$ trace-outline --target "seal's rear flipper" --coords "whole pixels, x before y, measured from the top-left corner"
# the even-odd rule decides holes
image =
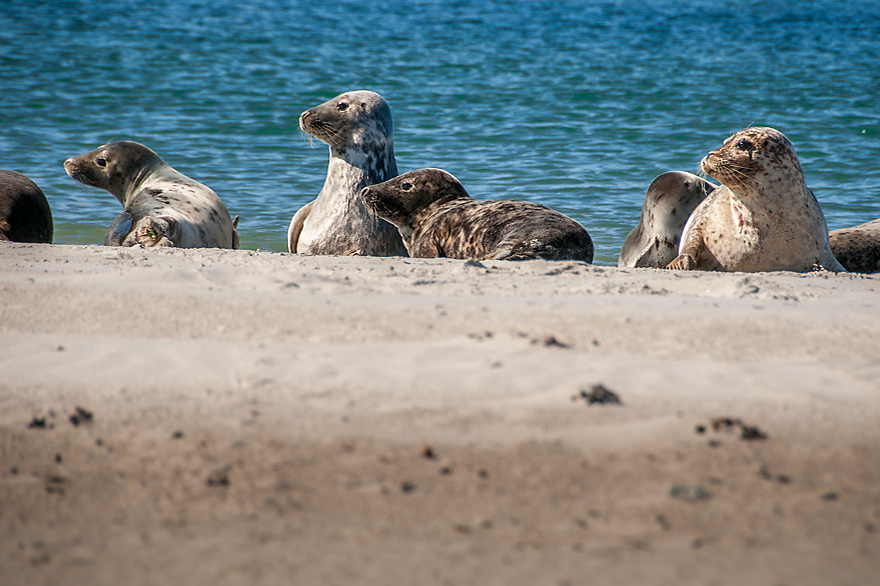
[[[239,220],[240,216],[236,215],[232,220],[233,229],[232,238],[232,249],[239,249],[240,243],[240,239],[239,235],[237,231],[237,227]]]
[[[122,246],[124,238],[131,232],[133,223],[133,216],[127,211],[123,211],[115,218],[109,227],[104,240],[104,246]]]

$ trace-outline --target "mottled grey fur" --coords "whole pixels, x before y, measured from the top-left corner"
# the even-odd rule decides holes
[[[288,235],[288,251],[307,254],[358,255],[388,256],[407,254],[396,228],[377,216],[364,203],[359,193],[363,187],[384,181],[397,175],[397,167],[393,149],[393,127],[390,107],[380,95],[370,91],[355,91],[342,94],[301,114],[300,129],[329,145],[330,155],[327,177],[317,198],[299,210],[291,220]]]
[[[49,204],[41,189],[31,180],[22,174],[9,170],[0,169],[0,241],[8,241],[32,243],[51,243],[53,236],[53,223]]]
[[[880,218],[854,227],[830,231],[829,238],[831,249],[838,261],[850,272],[871,273],[880,272]]]
[[[694,174],[672,170],[659,176],[651,183],[646,192],[639,224],[627,235],[620,253],[618,263],[618,267],[640,267],[665,268],[678,254],[682,230],[689,216],[697,206],[716,186]]]
[[[831,252],[824,215],[813,193],[807,188],[798,158],[790,141],[779,130],[763,127],[753,127],[737,132],[701,161],[702,170],[722,183],[693,212],[683,230],[679,254],[667,268],[678,269],[737,271],[745,272],[782,271],[806,272],[820,267],[830,271],[845,271]]]
[[[154,246],[238,248],[239,237],[235,228],[237,221],[232,219],[222,201],[210,188],[187,177],[166,164],[157,154],[145,146],[132,141],[121,141],[108,144],[88,153],[66,160],[63,167],[72,178],[86,185],[104,189],[116,197],[124,207],[123,211],[112,223],[105,237],[105,245],[130,246],[137,244]]]
[[[569,259],[593,262],[593,243],[588,233],[578,222],[545,206],[532,202],[508,200],[478,201],[471,198],[457,179],[447,172],[439,169],[423,169],[409,172],[380,184],[364,188],[361,193],[366,203],[382,217],[397,226],[411,257],[445,257],[463,259],[521,260],[540,258],[554,260]]]

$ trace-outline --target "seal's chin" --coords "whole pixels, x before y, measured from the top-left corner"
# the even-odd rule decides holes
[[[331,124],[325,121],[319,119],[309,111],[305,111],[299,118],[299,126],[301,131],[319,140],[332,147],[340,145],[346,142],[346,136]]]
[[[392,215],[386,205],[384,205],[378,194],[369,186],[366,186],[360,192],[360,197],[371,211],[388,222],[395,223],[391,218]]]
[[[97,187],[95,181],[90,178],[76,167],[75,163],[73,163],[72,159],[68,159],[63,165],[66,173],[73,179],[78,182],[87,186],[93,187]]]

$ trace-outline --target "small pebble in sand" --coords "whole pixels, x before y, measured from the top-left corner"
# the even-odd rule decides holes
[[[229,473],[229,467],[225,467],[212,472],[208,477],[205,483],[209,486],[227,486],[230,484]]]
[[[69,420],[74,426],[78,426],[82,423],[89,423],[93,421],[93,413],[79,406],[78,405],[75,409],[74,413],[69,416]]]
[[[711,495],[710,493],[700,486],[690,486],[676,485],[671,488],[669,493],[672,497],[691,502],[709,499]]]

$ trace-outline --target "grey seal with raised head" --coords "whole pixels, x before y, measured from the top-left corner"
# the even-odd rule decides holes
[[[569,259],[593,262],[593,243],[586,229],[574,220],[554,210],[534,202],[511,200],[477,201],[470,197],[458,179],[442,169],[421,169],[408,172],[380,184],[365,187],[361,193],[366,203],[380,216],[397,226],[411,257],[444,257],[462,259],[522,260],[539,258],[551,260]]]
[[[64,167],[69,176],[83,184],[109,191],[123,206],[123,210],[112,223],[105,237],[104,244],[112,246],[153,246],[238,248],[237,217],[233,220],[219,196],[211,189],[175,170],[153,151],[139,142],[121,141],[107,144],[87,153],[65,160]]]
[[[383,256],[406,255],[406,250],[396,228],[376,215],[362,200],[360,192],[363,187],[382,182],[397,175],[398,171],[393,148],[393,127],[390,107],[380,94],[363,90],[344,93],[301,114],[299,123],[302,130],[329,145],[330,156],[326,179],[317,197],[297,211],[291,220],[288,231],[288,250],[293,253],[320,255],[364,255]]]
[[[704,172],[722,183],[701,202],[690,216],[683,230],[679,254],[667,267],[671,269],[737,271],[746,272],[779,271],[805,272],[820,268],[841,273],[845,270],[831,252],[825,218],[817,200],[806,184],[798,158],[791,142],[778,130],[765,127],[750,127],[736,133],[702,159],[701,167]]]

